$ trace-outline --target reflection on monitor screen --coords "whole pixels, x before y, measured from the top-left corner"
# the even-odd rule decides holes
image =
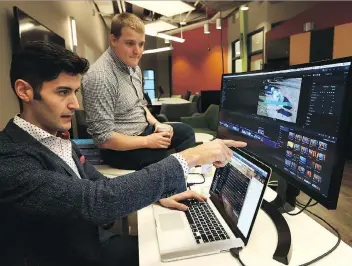
[[[289,69],[277,71],[265,71],[249,73],[223,75],[222,84],[222,90],[217,137],[224,139],[228,138],[245,141],[249,144],[245,149],[278,170],[299,188],[323,204],[333,206],[333,201],[337,202],[338,192],[342,174],[344,158],[339,141],[343,140],[347,130],[349,90],[347,86],[350,79],[351,58],[316,63],[312,65],[299,66]],[[333,194],[335,199],[328,198]]]
[[[265,81],[259,93],[259,97],[257,110],[257,114],[259,115],[294,123],[296,122],[299,99],[302,80],[302,78],[290,78],[286,79],[278,78],[276,79],[269,79]]]

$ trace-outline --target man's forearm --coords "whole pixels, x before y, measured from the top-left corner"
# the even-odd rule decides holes
[[[146,148],[148,147],[147,138],[143,136],[130,136],[122,134],[115,132],[113,132],[111,137],[103,143],[99,145],[100,148],[107,149],[122,151],[138,149],[142,148]]]
[[[158,121],[151,113],[147,107],[144,107],[144,108],[146,112],[146,115],[147,121],[150,123],[148,124],[155,125],[155,123],[158,123]]]

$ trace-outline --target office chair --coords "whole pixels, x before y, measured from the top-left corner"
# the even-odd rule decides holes
[[[189,100],[190,99],[191,91],[189,90],[187,90],[184,97],[185,100]]]

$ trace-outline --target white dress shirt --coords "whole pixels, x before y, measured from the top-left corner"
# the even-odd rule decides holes
[[[72,144],[70,140],[63,139],[59,137],[54,136],[40,128],[30,123],[23,119],[19,115],[15,115],[13,123],[25,131],[38,141],[49,149],[61,158],[74,172],[80,179],[81,177],[77,167],[73,159],[72,154]]]

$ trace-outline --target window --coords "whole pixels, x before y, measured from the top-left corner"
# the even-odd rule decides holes
[[[143,71],[144,81],[144,92],[148,94],[151,99],[155,99],[155,83],[154,74],[154,70],[145,70]]]
[[[242,61],[240,57],[241,55],[240,47],[240,43],[239,39],[232,42],[232,71],[233,73],[237,73],[242,72]]]
[[[253,71],[262,69],[263,61],[264,41],[264,32],[263,28],[260,29],[255,31],[249,34],[248,35],[248,62],[249,62],[248,66],[248,70]]]

